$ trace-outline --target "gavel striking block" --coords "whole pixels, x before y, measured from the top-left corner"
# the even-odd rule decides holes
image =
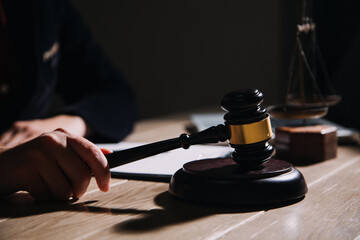
[[[200,202],[220,204],[265,204],[292,201],[303,198],[307,191],[306,183],[301,173],[288,162],[273,158],[274,149],[268,142],[271,138],[272,134],[269,114],[260,105],[263,100],[263,94],[256,89],[243,89],[226,94],[221,103],[222,108],[227,112],[224,117],[225,123],[191,135],[182,134],[180,137],[125,150],[119,151],[106,155],[110,167],[113,167],[166,151],[182,147],[186,149],[195,144],[215,143],[228,140],[229,144],[234,150],[231,157],[199,160],[187,163],[173,175],[170,182],[169,191],[172,195],[185,200]]]

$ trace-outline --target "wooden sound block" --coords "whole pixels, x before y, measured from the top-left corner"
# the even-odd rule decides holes
[[[227,204],[237,204],[250,205],[276,203],[300,199],[307,193],[307,187],[305,181],[301,173],[288,162],[276,159],[272,159],[252,170],[247,171],[243,171],[235,161],[231,158],[218,158],[216,159],[208,159],[195,161],[185,164],[182,169],[178,170],[173,176],[170,183],[169,192],[179,198],[192,201],[204,203]]]
[[[336,157],[337,153],[337,130],[335,126],[319,125],[312,126],[288,127],[280,127],[275,130],[275,140],[276,158],[289,161],[295,165],[305,165],[317,162],[319,162]]]

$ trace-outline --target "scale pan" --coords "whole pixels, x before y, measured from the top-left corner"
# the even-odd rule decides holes
[[[286,105],[287,106],[289,106],[299,108],[323,108],[327,106],[333,106],[339,103],[341,99],[341,95],[326,95],[322,98],[316,97],[318,98],[311,97],[307,97],[303,98],[298,96],[295,94],[288,94]]]
[[[275,106],[271,106],[267,107],[267,110],[271,117],[279,119],[299,119],[320,118],[326,115],[328,111],[328,107],[300,107],[289,106],[279,105],[273,105]]]
[[[337,104],[341,101],[341,95],[337,95],[333,94],[335,95],[326,95],[325,98],[326,103],[330,106],[333,106]]]

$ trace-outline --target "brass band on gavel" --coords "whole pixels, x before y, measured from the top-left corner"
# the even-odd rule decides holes
[[[266,118],[260,121],[252,123],[247,124],[237,125],[226,124],[229,130],[230,134],[229,140],[230,144],[239,145],[249,144],[256,143],[268,140],[272,137],[272,133],[270,118],[269,114]]]

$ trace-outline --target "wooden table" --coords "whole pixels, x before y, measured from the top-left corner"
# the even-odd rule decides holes
[[[139,181],[122,179],[112,179],[111,190],[107,193],[100,192],[96,187],[95,181],[91,182],[87,193],[78,202],[68,203],[53,202],[49,203],[40,203],[33,200],[27,193],[21,192],[0,199],[0,239],[162,239],[287,239],[360,239],[360,151],[358,146],[339,146],[337,158],[320,163],[298,168],[303,174],[308,185],[309,191],[303,200],[293,205],[271,209],[248,209],[240,207],[219,207],[188,203],[174,198],[168,192],[168,183]],[[134,132],[127,140],[132,141],[155,141],[177,136],[184,131],[187,122],[186,118],[175,117],[164,119],[143,121],[138,123]]]

